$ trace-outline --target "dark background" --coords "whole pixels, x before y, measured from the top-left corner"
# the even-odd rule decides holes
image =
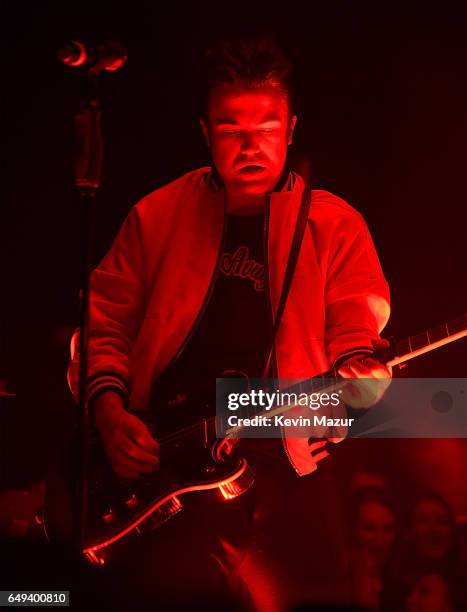
[[[130,206],[148,192],[187,171],[210,162],[200,134],[190,84],[194,62],[212,37],[267,25],[298,52],[300,113],[293,154],[311,159],[313,186],[337,193],[358,209],[368,221],[392,294],[392,316],[384,335],[402,338],[461,315],[466,309],[466,22],[465,3],[308,2],[306,6],[292,0],[282,3],[210,3],[102,2],[12,3],[3,10],[4,167],[1,248],[2,317],[0,375],[18,398],[1,406],[2,487],[24,487],[42,477],[46,461],[60,439],[72,405],[65,383],[69,335],[77,321],[79,281],[79,203],[72,185],[72,117],[80,90],[78,73],[57,63],[56,51],[67,39],[118,39],[128,48],[129,62],[117,73],[102,77],[102,99],[105,152],[102,185],[94,212],[94,258],[96,262],[104,254]],[[414,442],[372,441],[356,446],[352,440],[345,451],[354,465],[365,464],[384,471],[402,488],[410,488],[410,469],[401,485],[400,471],[414,447]],[[465,376],[466,343],[462,341],[416,360],[403,373],[412,376]],[[452,476],[453,471],[447,443],[439,456]],[[444,477],[426,475],[430,484],[444,486]],[[466,448],[462,442],[455,457],[465,462]],[[467,500],[458,498],[452,502],[467,513]]]

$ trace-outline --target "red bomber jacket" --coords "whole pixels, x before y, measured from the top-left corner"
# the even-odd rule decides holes
[[[204,305],[214,278],[222,242],[225,211],[224,189],[212,180],[211,168],[206,167],[188,173],[147,195],[131,209],[111,248],[91,276],[91,295],[89,341],[88,398],[103,388],[112,388],[125,396],[130,410],[137,414],[147,410],[151,385],[181,348]],[[326,191],[313,190],[309,218],[286,307],[276,339],[277,372],[280,378],[306,378],[325,372],[339,360],[356,352],[369,352],[389,318],[389,291],[367,226],[361,215],[342,199]],[[267,269],[270,304],[275,317],[304,184],[300,176],[295,174],[291,190],[271,192],[267,205]],[[316,458],[312,457],[307,440],[283,438],[287,456],[298,474],[303,475],[316,469]],[[67,380],[77,398],[79,366],[78,331],[72,338],[72,357]]]

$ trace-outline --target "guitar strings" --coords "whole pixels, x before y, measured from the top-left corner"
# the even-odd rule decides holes
[[[197,430],[203,431],[207,425],[215,421],[215,417],[210,417],[199,422],[193,424],[175,432],[158,438],[159,445],[166,445],[169,443],[186,437],[193,432]],[[307,379],[307,383],[310,384],[310,381],[314,380],[315,384],[311,383],[311,389],[307,392],[311,392],[315,389],[324,387],[328,385],[330,378],[335,385],[339,379],[335,376],[332,376],[327,372],[313,379]],[[300,382],[290,387],[289,392],[293,389],[297,388],[300,389],[304,382]]]

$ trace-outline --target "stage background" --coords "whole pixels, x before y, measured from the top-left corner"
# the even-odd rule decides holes
[[[101,83],[105,150],[102,186],[94,210],[94,261],[99,262],[132,204],[145,194],[181,174],[208,162],[190,92],[189,80],[194,60],[211,38],[267,23],[299,54],[300,112],[293,152],[297,164],[309,168],[313,186],[339,194],[359,210],[368,221],[392,294],[392,317],[383,335],[401,338],[458,316],[466,310],[466,19],[464,2],[430,3],[312,2],[306,7],[292,0],[286,3],[165,3],[146,2],[12,3],[3,11],[4,166],[1,253],[2,316],[0,377],[18,397],[1,405],[1,487],[8,489],[28,487],[42,479],[47,461],[61,442],[72,410],[65,379],[70,334],[77,322],[79,282],[79,204],[72,186],[72,118],[79,90],[77,73],[58,64],[55,52],[70,38],[116,38],[126,45],[130,59],[119,73],[104,75]],[[431,486],[446,494],[458,513],[467,513],[466,490],[460,486],[466,466],[466,441],[350,441],[340,452],[343,472],[363,467],[384,473],[397,493],[409,493],[415,486]],[[441,349],[413,362],[401,376],[465,376],[466,342]]]

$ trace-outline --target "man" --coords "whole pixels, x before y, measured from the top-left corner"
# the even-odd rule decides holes
[[[223,44],[207,53],[204,69],[205,97],[201,127],[212,157],[212,165],[187,174],[146,196],[131,210],[108,254],[92,274],[88,396],[105,451],[117,475],[130,479],[158,468],[158,446],[139,416],[153,412],[155,404],[177,405],[191,393],[212,394],[217,376],[227,369],[259,378],[272,342],[272,325],[275,318],[304,185],[302,178],[287,168],[286,159],[297,122],[289,79],[291,67],[283,55],[266,40]],[[331,193],[314,190],[306,230],[282,321],[276,337],[272,372],[283,378],[310,377],[337,366],[342,377],[380,380],[390,378],[390,371],[370,356],[389,315],[389,292],[365,222],[353,208]],[[307,440],[284,439],[286,455],[300,476],[316,469],[316,459]],[[366,398],[361,393],[359,406],[369,406],[383,393],[385,384],[375,384]],[[74,351],[68,378],[73,391],[77,393],[78,351]]]

